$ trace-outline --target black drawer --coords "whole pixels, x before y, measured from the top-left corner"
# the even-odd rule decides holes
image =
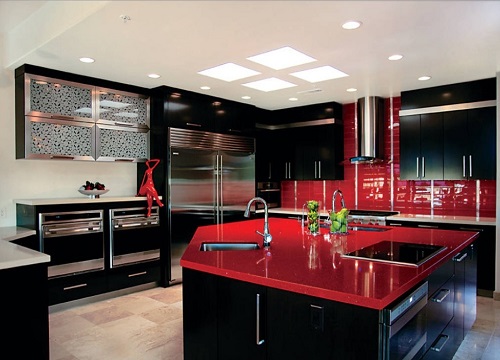
[[[436,345],[437,340],[453,318],[454,312],[454,297],[455,293],[454,284],[454,277],[452,277],[428,298],[427,311],[427,348],[432,350],[431,347]]]
[[[49,305],[52,305],[78,299],[103,293],[107,291],[106,284],[106,277],[104,271],[97,271],[88,273],[49,279],[48,283],[49,285]]]
[[[443,265],[432,273],[428,278],[428,286],[429,284],[428,293],[433,294],[440,288],[454,275],[454,261],[449,261]]]
[[[129,265],[110,269],[108,275],[108,287],[109,291],[113,291],[125,288],[153,282],[160,282],[160,265],[159,261],[153,261],[133,265]]]

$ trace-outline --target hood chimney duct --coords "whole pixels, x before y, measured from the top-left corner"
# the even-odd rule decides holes
[[[358,147],[358,155],[350,159],[351,163],[374,163],[383,161],[384,151],[384,99],[380,97],[372,97],[358,98],[357,107],[357,125]]]

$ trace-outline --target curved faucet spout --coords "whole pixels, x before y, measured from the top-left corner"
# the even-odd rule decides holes
[[[268,207],[266,201],[260,197],[253,197],[248,203],[244,214],[245,218],[250,216],[250,208],[253,202],[261,202],[264,206],[265,217],[264,222],[264,229],[263,233],[261,233],[257,231],[257,233],[263,236],[263,246],[265,247],[269,247],[271,242],[272,238],[271,234],[269,233],[268,214]]]
[[[332,212],[336,213],[335,212],[335,203],[337,195],[339,195],[341,200],[341,204],[342,208],[345,208],[345,204],[344,199],[342,192],[338,189],[339,190],[334,191],[332,198]]]

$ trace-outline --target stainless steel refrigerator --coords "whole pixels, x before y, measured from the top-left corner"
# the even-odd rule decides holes
[[[225,223],[244,219],[244,211],[249,200],[255,196],[255,138],[220,134],[183,129],[169,128],[168,180],[167,187],[168,204],[167,213],[168,226],[170,234],[170,284],[182,282],[182,272],[179,264],[182,254],[199,226]]]

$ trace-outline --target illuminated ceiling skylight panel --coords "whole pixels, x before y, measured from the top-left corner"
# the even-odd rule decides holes
[[[309,63],[317,60],[290,47],[285,47],[247,58],[249,60],[271,68],[275,70],[279,70],[295,66]]]
[[[298,85],[276,78],[272,77],[272,78],[265,79],[248,83],[242,84],[244,86],[265,92],[268,92],[297,86]]]
[[[309,82],[314,83],[329,80],[340,78],[348,76],[347,74],[341,71],[330,66],[324,66],[316,68],[297,72],[289,74],[291,75]]]
[[[260,72],[255,71],[233,63],[227,63],[215,67],[198,72],[198,74],[204,75],[221,80],[229,82],[249,77],[260,74]]]

